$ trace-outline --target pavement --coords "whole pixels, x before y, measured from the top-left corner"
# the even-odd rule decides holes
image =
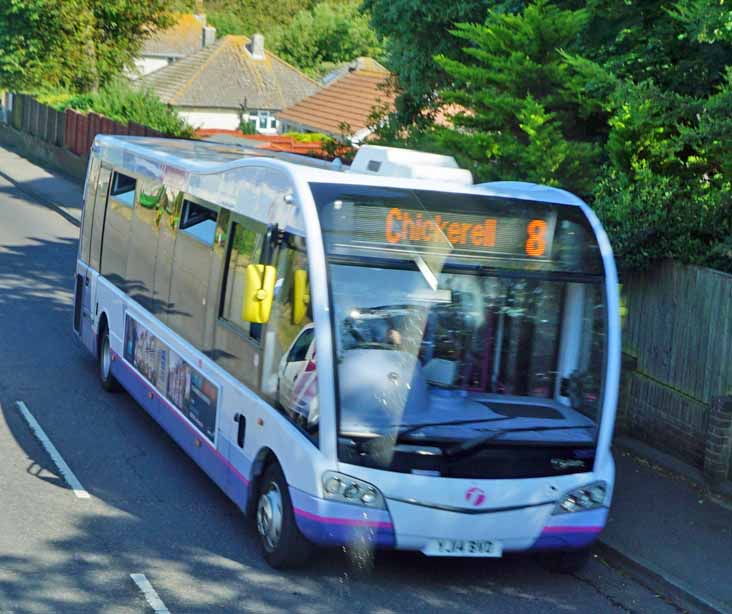
[[[616,487],[607,527],[601,537],[602,543],[609,551],[607,556],[620,558],[653,585],[686,598],[694,610],[732,613],[732,565],[732,504],[711,494],[700,479],[699,472],[668,456],[630,438],[618,438],[615,448],[616,474]]]
[[[282,575],[261,562],[254,532],[235,507],[127,395],[106,395],[97,386],[94,363],[71,341],[71,295],[82,190],[74,181],[40,168],[0,146],[0,445],[4,460],[0,468],[0,612],[152,612],[150,587],[171,612],[318,612],[347,610],[357,612],[627,612],[639,613],[732,612],[729,558],[732,553],[732,510],[710,499],[704,488],[675,467],[659,461],[659,454],[625,439],[616,449],[617,485],[608,525],[586,569],[571,575],[548,571],[527,557],[475,561],[430,559],[405,553],[378,553],[372,561],[356,560],[340,550],[318,556],[307,569]],[[15,407],[22,399],[88,492],[90,499],[77,499]]]
[[[0,147],[0,177],[11,183],[21,192],[31,197],[32,201],[42,203],[54,210],[72,224],[79,226],[81,217],[82,197],[83,190],[77,182],[59,173],[41,167],[21,156],[11,148],[7,147]]]

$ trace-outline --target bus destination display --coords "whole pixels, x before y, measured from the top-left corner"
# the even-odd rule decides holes
[[[439,253],[470,257],[493,257],[528,260],[551,261],[553,254],[556,213],[550,210],[536,211],[525,217],[516,215],[446,212],[436,213],[398,207],[360,206],[345,202],[335,203],[333,237],[337,243],[348,234],[347,242],[353,247],[373,248],[378,247],[422,253]]]

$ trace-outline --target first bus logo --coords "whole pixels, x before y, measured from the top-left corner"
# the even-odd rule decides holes
[[[471,504],[475,507],[482,505],[486,501],[486,496],[485,492],[481,489],[477,487],[471,487],[466,491],[465,496],[465,500]]]

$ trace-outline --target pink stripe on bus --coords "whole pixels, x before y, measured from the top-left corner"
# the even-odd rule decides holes
[[[376,528],[393,529],[393,525],[391,522],[381,521],[374,521],[354,519],[327,517],[323,517],[298,508],[294,508],[294,512],[298,516],[319,522],[340,525]]]
[[[118,359],[121,365],[125,368],[144,385],[160,400],[162,400],[174,417],[182,423],[190,433],[194,435],[199,441],[203,443],[216,458],[232,471],[236,478],[238,478],[245,486],[249,486],[250,480],[236,469],[210,442],[205,436],[198,438],[199,432],[191,426],[185,418],[175,406],[166,398],[149,382],[145,379],[120,355],[111,349],[111,354]]]

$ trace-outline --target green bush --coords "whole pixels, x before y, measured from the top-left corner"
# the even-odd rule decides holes
[[[193,137],[193,129],[183,120],[173,108],[165,104],[152,92],[133,88],[127,82],[120,79],[94,93],[71,96],[66,102],[65,106],[80,111],[87,112],[92,111],[121,123],[135,122],[167,135],[188,138]]]
[[[480,180],[515,179],[557,185],[581,195],[596,211],[608,230],[621,270],[643,270],[664,257],[732,272],[732,14],[728,7],[703,0],[648,1],[596,0],[586,4],[571,0],[516,2],[513,10],[489,10],[483,23],[458,23],[450,30],[463,48],[434,57],[449,79],[445,88],[424,107],[428,119],[432,108],[448,102],[458,105],[452,128],[425,126],[423,121],[404,122],[399,114],[379,123],[382,142],[417,146],[434,152],[452,154]]]
[[[310,9],[304,9],[295,14],[290,23],[273,29],[270,37],[272,49],[281,57],[311,76],[319,78],[339,64],[350,61],[362,56],[380,59],[383,52],[381,42],[370,25],[368,15],[360,11],[360,0],[334,1],[323,1]]]

